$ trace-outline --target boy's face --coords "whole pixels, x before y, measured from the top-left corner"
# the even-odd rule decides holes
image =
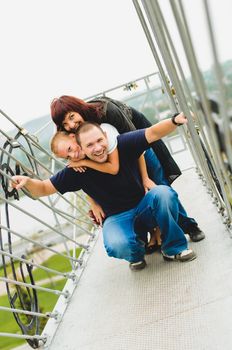
[[[85,158],[85,154],[83,152],[81,148],[77,143],[74,134],[69,134],[68,136],[60,140],[57,145],[57,155],[58,157],[68,159],[73,161],[77,161]]]
[[[108,152],[108,141],[106,135],[106,134],[96,127],[91,128],[91,129],[80,134],[80,138],[81,148],[85,155],[90,159],[94,161],[99,163],[103,163],[107,161],[108,155],[107,150]]]

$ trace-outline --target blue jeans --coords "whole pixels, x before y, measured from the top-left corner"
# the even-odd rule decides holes
[[[156,226],[160,227],[162,234],[162,251],[169,255],[174,255],[179,253],[187,248],[187,242],[184,233],[178,224],[179,210],[178,195],[170,186],[161,185],[153,188],[146,194],[136,207],[127,211],[117,214],[111,216],[106,219],[103,225],[103,236],[105,248],[109,256],[121,259],[124,259],[130,262],[137,262],[143,260],[145,252],[144,242],[140,240],[140,233],[144,233],[144,228],[150,230]]]
[[[157,185],[165,185],[170,186],[167,180],[164,175],[163,169],[156,155],[152,149],[150,147],[145,153],[145,158],[147,167],[147,171],[150,179],[154,181]],[[179,198],[178,201],[179,214],[178,223],[183,230],[186,234],[191,225],[197,225],[197,223],[194,219],[187,216],[187,213],[180,201],[179,202]]]

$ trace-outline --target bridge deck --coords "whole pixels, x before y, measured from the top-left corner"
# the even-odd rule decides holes
[[[190,168],[175,183],[173,187],[178,191],[182,202],[190,215],[196,218],[207,237],[203,242],[189,244],[198,253],[198,258],[190,263],[164,262],[160,255],[156,253],[146,259],[148,264],[147,268],[139,272],[133,272],[129,270],[127,262],[110,258],[106,256],[100,236],[86,268],[54,339],[49,349],[54,350],[64,349],[73,350],[148,350],[152,349],[163,350],[187,350],[220,349],[228,350],[232,348],[232,318],[231,314],[232,304],[232,242],[215,207],[194,170]]]

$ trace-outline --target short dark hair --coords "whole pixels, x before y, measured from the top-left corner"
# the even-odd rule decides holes
[[[85,122],[81,124],[80,125],[77,129],[75,135],[77,143],[81,146],[80,138],[80,134],[86,132],[90,130],[94,127],[95,127],[101,131],[104,136],[104,132],[98,123],[92,122]]]

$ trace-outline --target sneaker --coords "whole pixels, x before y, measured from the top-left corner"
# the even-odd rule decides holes
[[[134,271],[139,270],[141,270],[145,268],[146,266],[147,265],[145,260],[143,259],[142,261],[136,262],[131,262],[129,265],[130,269]]]
[[[185,233],[189,235],[191,240],[191,241],[196,242],[203,240],[205,238],[205,234],[203,232],[197,225],[192,225],[194,226],[190,226],[189,230],[188,228]]]
[[[178,261],[185,262],[194,260],[197,256],[195,252],[191,249],[188,249],[184,250],[178,254],[170,256],[162,252],[163,258],[164,260],[168,261],[172,261],[176,260]]]

